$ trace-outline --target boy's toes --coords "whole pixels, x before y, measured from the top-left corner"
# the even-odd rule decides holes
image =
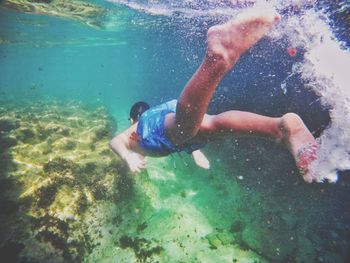
[[[313,161],[317,159],[317,153],[319,149],[320,145],[318,142],[316,142],[309,144],[298,151],[296,163],[300,173],[303,177],[305,181],[310,183],[314,181],[317,181],[317,177],[314,173],[309,170],[310,165]]]

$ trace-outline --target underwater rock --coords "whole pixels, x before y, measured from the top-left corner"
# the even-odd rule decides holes
[[[215,233],[211,233],[207,235],[206,238],[208,241],[210,245],[211,250],[212,249],[216,249],[223,245],[222,244],[221,240],[219,239]]]
[[[101,28],[103,26],[102,19],[107,14],[107,10],[97,5],[83,1],[70,0],[8,0],[0,1],[0,5],[9,8],[13,9],[20,12],[31,13],[35,13],[54,16],[68,18],[76,20],[93,27]]]
[[[35,138],[35,134],[34,131],[28,128],[22,128],[18,130],[17,135],[16,137],[21,141],[25,143],[29,142],[31,139]]]
[[[3,117],[1,117],[0,120],[0,132],[8,132],[19,127],[19,123],[16,121],[9,118]]]
[[[0,147],[1,149],[5,149],[15,146],[17,144],[17,140],[15,138],[1,134],[0,135]]]
[[[138,225],[137,228],[137,233],[140,233],[144,231],[147,227],[148,226],[146,222],[142,222],[144,223]]]
[[[153,242],[148,240],[144,238],[139,238],[137,237],[133,238],[129,236],[123,235],[125,236],[120,237],[119,242],[121,248],[129,248],[133,249],[137,258],[142,262],[144,262],[154,254],[159,254],[162,252],[163,248]]]
[[[43,169],[44,172],[47,173],[59,173],[63,174],[68,173],[74,173],[78,167],[73,161],[68,160],[61,157],[57,157],[53,159],[44,164]]]
[[[77,144],[75,141],[71,140],[68,140],[64,143],[63,148],[63,149],[68,150],[72,150],[76,148]]]
[[[49,136],[55,134],[59,134],[63,136],[69,136],[70,134],[70,132],[68,128],[64,127],[58,125],[53,123],[48,123],[50,124],[46,125],[45,130],[44,132]]]
[[[231,244],[235,243],[234,242],[234,241],[233,237],[226,232],[219,232],[217,235],[217,237],[221,242],[224,246]]]
[[[109,121],[107,115],[92,117],[95,113],[92,109],[88,109],[77,103],[62,103],[41,101],[40,103],[20,103],[15,106],[9,102],[5,103],[1,106],[8,116],[2,123],[4,131],[0,132],[0,176],[1,196],[0,209],[7,214],[1,213],[0,240],[0,259],[15,259],[7,262],[82,262],[84,257],[90,253],[99,241],[101,235],[94,236],[86,226],[90,226],[90,221],[95,219],[100,214],[91,212],[101,206],[114,207],[116,203],[126,197],[119,190],[123,169],[123,163],[109,148],[108,139],[105,132],[101,132],[99,141],[95,142],[95,152],[86,146],[95,135],[96,127],[105,127]],[[152,247],[142,249],[140,244],[140,256],[152,252]],[[93,231],[102,233],[101,224],[95,224]],[[64,118],[57,118],[61,113],[65,113]],[[79,125],[75,124],[79,119]]]
[[[95,133],[95,141],[98,141],[104,138],[108,138],[109,135],[110,137],[111,132],[111,128],[106,125],[105,127],[102,127],[96,130]]]
[[[54,201],[58,187],[58,185],[56,184],[52,184],[47,186],[39,188],[36,192],[35,194],[38,200],[37,205],[38,208],[44,208],[49,206]]]

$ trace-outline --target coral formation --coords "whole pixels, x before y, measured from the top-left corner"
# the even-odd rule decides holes
[[[90,26],[99,28],[102,27],[102,20],[104,15],[105,17],[107,10],[102,7],[98,6],[94,4],[83,1],[79,1],[75,0],[71,1],[65,0],[3,0],[5,1],[0,1],[0,5],[9,8],[13,9],[17,11],[28,13],[35,13],[60,17],[73,19],[81,22],[86,24]]]

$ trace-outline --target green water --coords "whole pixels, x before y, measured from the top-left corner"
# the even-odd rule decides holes
[[[129,126],[128,113],[130,105],[137,100],[146,100],[152,105],[177,97],[199,64],[204,53],[206,28],[217,21],[178,20],[173,16],[156,16],[133,10],[125,6],[95,1],[108,10],[107,15],[97,19],[102,27],[89,26],[73,19],[21,13],[0,7],[0,60],[1,66],[0,89],[0,156],[0,257],[3,262],[334,262],[347,262],[349,258],[350,222],[348,204],[350,183],[345,176],[336,184],[306,184],[299,175],[291,155],[281,146],[269,141],[243,138],[234,138],[207,146],[204,150],[211,163],[211,170],[203,170],[195,166],[191,157],[185,154],[159,158],[148,158],[147,170],[137,174],[130,173],[125,163],[109,149],[108,143],[111,137]],[[329,122],[328,112],[314,101],[316,95],[306,90],[285,94],[278,87],[292,66],[292,61],[284,51],[283,39],[272,49],[269,41],[264,42],[243,58],[232,73],[221,84],[210,108],[211,113],[231,108],[243,109],[276,116],[290,110],[298,111],[317,135]],[[299,85],[302,81],[295,79],[292,84]]]

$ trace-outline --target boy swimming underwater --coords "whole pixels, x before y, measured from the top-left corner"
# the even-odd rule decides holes
[[[278,118],[269,117],[247,112],[233,110],[214,115],[205,114],[213,93],[222,79],[244,53],[268,33],[273,26],[279,22],[281,16],[273,10],[254,9],[241,14],[224,24],[211,27],[207,34],[207,48],[204,60],[187,84],[177,100],[170,101],[149,109],[148,105],[141,102],[134,105],[131,111],[131,127],[114,137],[111,141],[111,148],[127,162],[131,171],[138,172],[146,167],[144,156],[165,156],[174,152],[185,151],[192,154],[195,162],[198,166],[209,169],[210,165],[208,160],[200,150],[206,143],[221,138],[226,138],[231,135],[245,135],[258,136],[272,139],[285,145],[293,156],[300,171],[305,181],[310,182],[315,180],[314,176],[308,170],[308,166],[316,157],[317,146],[316,141],[299,116],[293,113],[288,113]]]

